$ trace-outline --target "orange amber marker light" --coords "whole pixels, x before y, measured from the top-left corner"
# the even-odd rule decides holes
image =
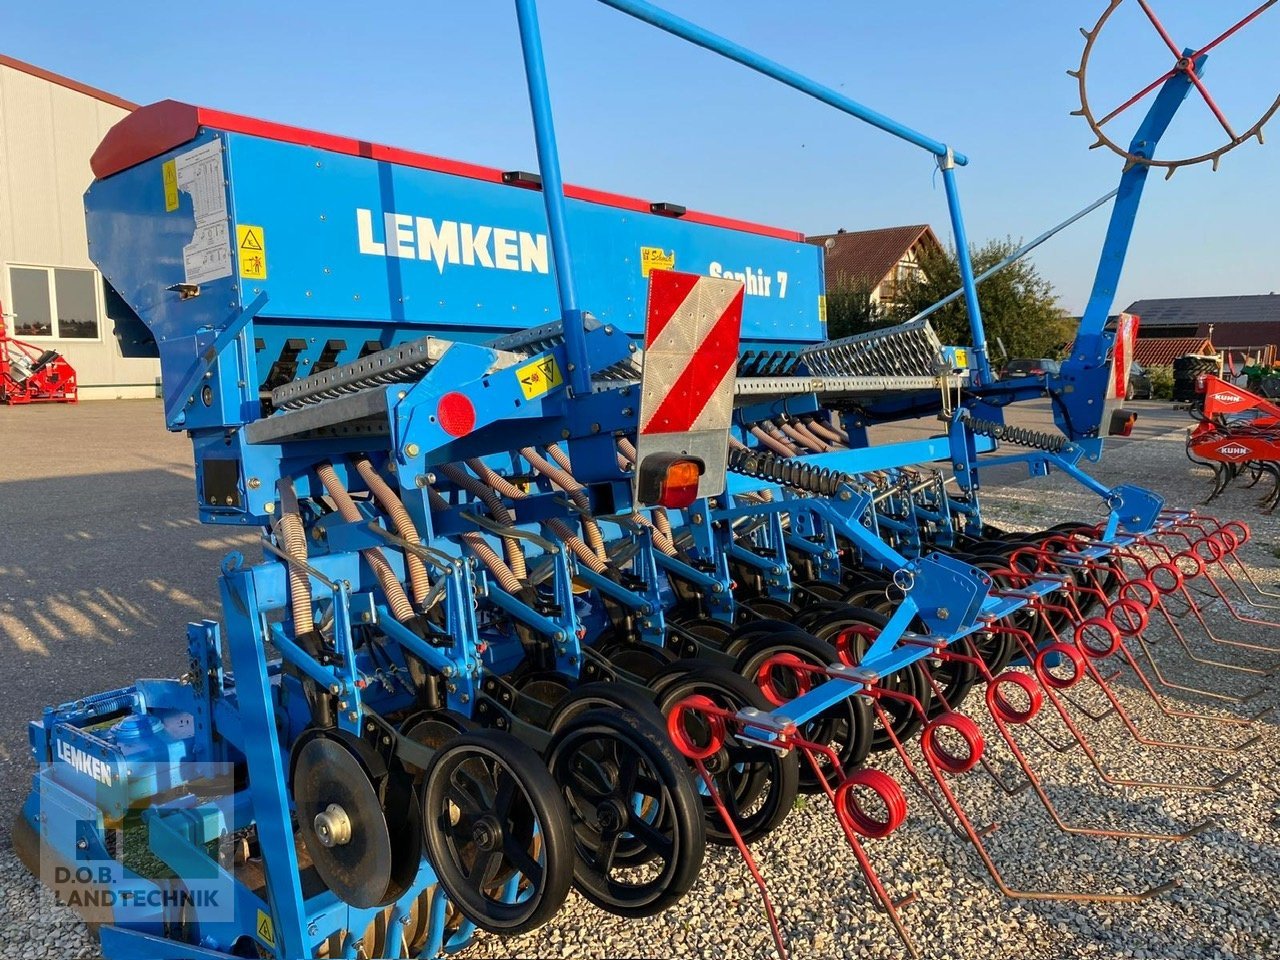
[[[700,458],[674,453],[660,453],[646,456],[639,469],[637,496],[641,504],[658,505],[674,509],[682,509],[692,504],[698,497],[699,479],[705,471],[704,463]]]
[[[702,470],[701,462],[692,460],[677,460],[669,465],[663,480],[659,502],[662,506],[675,509],[681,509],[689,506],[697,499],[699,480]]]

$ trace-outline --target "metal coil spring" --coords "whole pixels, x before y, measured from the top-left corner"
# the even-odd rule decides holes
[[[772,453],[755,450],[737,448],[730,450],[727,463],[728,469],[736,473],[823,496],[833,496],[842,483],[851,482],[852,478],[849,474],[818,466],[795,459],[787,459]]]
[[[1059,453],[1069,441],[1063,436],[1032,429],[969,416],[964,416],[962,420],[974,434],[981,435],[1017,445],[1025,446],[1053,453]]]
[[[374,386],[381,386],[408,381],[429,372],[436,361],[425,358],[420,361],[384,372],[376,373],[348,382],[319,390],[304,396],[287,400],[279,405],[285,409],[298,409],[308,405],[356,393]]]

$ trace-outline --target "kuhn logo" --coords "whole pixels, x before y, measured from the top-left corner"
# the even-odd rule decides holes
[[[359,208],[355,211],[359,252],[364,255],[433,261],[442,274],[448,264],[482,268],[547,274],[549,267],[547,237],[541,233],[535,234],[501,227],[448,220],[437,221],[431,218],[386,211],[375,217],[372,210]]]
[[[1239,444],[1233,443],[1219,448],[1219,452],[1224,455],[1234,457],[1246,456],[1250,453],[1249,449]]]
[[[57,755],[59,759],[69,764],[77,771],[90,777],[108,787],[112,786],[112,773],[110,767],[103,761],[64,741],[59,741],[57,747]]]
[[[1242,396],[1232,393],[1221,392],[1213,394],[1211,398],[1216,401],[1227,403],[1239,403],[1244,399]]]

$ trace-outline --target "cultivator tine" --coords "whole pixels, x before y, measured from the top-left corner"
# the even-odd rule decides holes
[[[1207,544],[1213,542],[1208,540],[1193,541],[1180,531],[1177,536],[1188,541],[1192,549],[1176,553],[1167,545],[1155,538],[1143,538],[1141,542],[1164,557],[1164,563],[1175,568],[1179,576],[1178,590],[1191,613],[1211,641],[1219,644],[1266,653],[1280,653],[1280,647],[1235,640],[1216,636],[1204,617],[1202,608],[1192,594],[1188,584],[1201,578],[1212,587],[1213,595],[1205,595],[1207,599],[1220,599],[1233,618],[1241,622],[1264,626],[1280,626],[1269,621],[1246,617],[1237,611],[1208,570],[1209,563],[1220,563],[1221,550],[1215,546],[1216,555],[1208,562],[1195,548],[1196,544]],[[1216,663],[1215,665],[1269,676],[1275,669],[1275,665],[1265,670]]]
[[[1050,703],[1075,742],[1079,745],[1095,771],[1102,780],[1112,786],[1194,793],[1214,793],[1232,780],[1234,775],[1215,784],[1197,784],[1174,781],[1152,781],[1118,777],[1108,772],[1103,766],[1100,758],[1064,704],[1064,692],[1079,683],[1086,671],[1086,658],[1076,647],[1057,640],[1041,649],[1037,648],[1033,638],[1026,630],[995,624],[992,629],[1012,635],[1033,669]],[[1071,665],[1072,673],[1066,677],[1055,675],[1049,661],[1055,657]]]
[[[1068,589],[1067,602],[1079,620],[1081,616],[1080,606],[1073,597],[1075,592],[1089,593],[1105,605],[1104,618],[1113,625],[1120,636],[1119,642],[1114,645],[1114,654],[1118,654],[1133,673],[1162,714],[1171,718],[1191,719],[1212,723],[1250,725],[1250,720],[1239,718],[1224,718],[1192,711],[1169,708],[1163,701],[1125,643],[1125,639],[1137,639],[1143,650],[1150,655],[1143,637],[1149,621],[1149,611],[1161,603],[1160,592],[1154,583],[1146,578],[1122,580],[1115,590],[1115,599],[1110,601],[1097,576],[1097,565],[1076,559],[1070,566],[1085,570],[1091,581],[1089,586],[1064,584]],[[1064,567],[1068,564],[1046,550],[1036,551],[1045,565]],[[1258,735],[1243,743],[1225,750],[1236,753],[1260,739]],[[1069,542],[1062,537],[1063,546]]]
[[[1075,891],[1035,891],[1016,888],[1008,883],[982,840],[997,828],[995,823],[981,829],[972,822],[946,778],[946,774],[956,775],[967,772],[978,766],[985,752],[985,742],[977,726],[966,716],[949,710],[930,720],[927,711],[915,696],[874,683],[865,689],[898,754],[910,771],[915,769],[904,746],[893,732],[891,720],[881,701],[892,700],[904,703],[925,723],[920,746],[922,755],[936,785],[952,814],[1002,893],[1016,899],[1086,902],[1140,902],[1161,894],[1179,885],[1173,881],[1135,893],[1099,893]],[[1029,722],[1038,711],[1039,698],[1032,694],[1032,707],[1022,712],[997,691],[998,684],[1016,684],[1023,693],[1039,692],[1039,686],[1023,674],[1009,673],[993,679],[987,699],[993,718],[1038,795],[1058,825],[1069,832],[1094,833],[1091,829],[1071,829],[1062,821],[1022,752],[1003,724],[1005,720],[1014,719],[1019,723]],[[1095,835],[1123,838],[1174,840],[1186,839],[1207,829],[1210,824],[1203,824],[1183,834],[1165,835],[1102,830]],[[769,665],[788,667],[797,671],[822,672],[781,654]],[[954,753],[938,739],[944,730],[959,736],[964,744],[964,753]],[[913,777],[937,811],[942,812],[927,785],[913,773]]]
[[[1205,596],[1219,598],[1234,617],[1242,622],[1271,627],[1280,627],[1280,623],[1245,616],[1237,610],[1209,569],[1215,566],[1230,580],[1248,603],[1247,597],[1225,563],[1225,558],[1234,553],[1235,546],[1233,536],[1220,527],[1211,532],[1206,532],[1203,525],[1188,521],[1175,524],[1165,534],[1180,540],[1186,544],[1186,550],[1176,556],[1194,565],[1189,580],[1202,578],[1212,591]],[[1172,549],[1155,538],[1146,538],[1149,544],[1170,553]],[[1263,645],[1249,645],[1263,651],[1280,652],[1280,648]],[[1202,535],[1195,539],[1186,532],[1187,527],[1197,530]]]
[[[1202,833],[1213,825],[1212,821],[1206,821],[1184,832],[1171,834],[1077,826],[1066,822],[1049,796],[1042,781],[1014,737],[1011,726],[1034,730],[1032,724],[1041,711],[1045,690],[1043,682],[1035,673],[1027,674],[1007,672],[998,677],[992,675],[972,640],[966,640],[967,655],[946,651],[942,658],[959,660],[975,664],[987,685],[985,700],[989,716],[1027,779],[1026,786],[1033,790],[1056,826],[1068,834],[1124,839],[1182,841]],[[1027,706],[1021,709],[1009,701],[1001,691],[1002,686],[1016,687],[1027,700]]]
[[[1011,797],[1023,794],[1034,785],[1029,779],[1018,785],[1010,785],[995,767],[984,751],[980,763],[984,770],[1002,792]],[[946,696],[942,686],[935,679],[930,671],[925,671],[935,699],[943,705],[945,711],[954,712],[953,707]],[[940,659],[961,660],[967,662],[980,663],[985,682],[990,683],[990,674],[981,661],[975,657],[964,657],[954,654],[941,653]]]
[[[1276,599],[1280,599],[1280,595],[1270,594],[1260,590],[1245,564],[1240,560],[1237,551],[1241,544],[1235,533],[1222,524],[1212,531],[1206,530],[1204,524],[1188,520],[1182,525],[1198,529],[1201,533],[1200,541],[1208,545],[1213,544],[1218,554],[1214,562],[1231,583],[1242,600],[1251,607],[1274,610],[1280,608],[1280,604],[1275,604],[1251,598],[1228,565],[1229,559],[1259,592]],[[1279,652],[1280,648],[1266,648]]]
[[[819,786],[828,799],[871,891],[911,956],[919,959],[919,952],[898,910],[915,899],[913,894],[896,902],[883,884],[858,835],[882,839],[898,828],[906,817],[906,802],[900,788],[889,776],[874,770],[843,772],[839,759],[829,746],[810,742],[799,736],[791,724],[771,726],[768,716],[753,710],[749,720],[719,707],[707,697],[692,696],[675,705],[668,717],[668,731],[678,750],[692,761],[755,880],[763,900],[779,957],[787,957],[779,926],[764,880],[747,845],[743,842],[703,760],[715,753],[728,737],[738,736],[774,749],[800,749],[815,774]],[[887,817],[883,821],[872,816],[861,807],[854,792],[859,786],[873,789],[886,805]],[[690,733],[684,717],[694,713],[706,723],[706,743],[697,743]],[[784,654],[767,662],[768,671],[778,667],[805,669],[813,666]],[[777,738],[772,743],[745,736],[748,723],[753,728],[768,728]],[[826,758],[832,770],[840,772],[840,783],[833,788],[818,757]]]
[[[1113,550],[1111,557],[1136,563],[1142,572],[1142,578],[1123,580],[1115,591],[1116,595],[1136,587],[1147,593],[1149,602],[1144,604],[1149,612],[1154,609],[1160,612],[1171,632],[1189,656],[1195,659],[1180,628],[1170,613],[1164,599],[1166,593],[1174,591],[1181,578],[1177,568],[1167,564],[1149,565],[1129,551]],[[1161,686],[1227,702],[1238,703],[1248,699],[1175,682],[1166,678],[1155,656],[1145,631],[1140,630],[1132,635],[1150,665],[1157,680]],[[1103,591],[1097,563],[1086,563],[1082,566],[1087,570],[1094,590]],[[1155,576],[1163,573],[1173,578],[1166,589],[1155,582]],[[1238,718],[1213,718],[1225,723],[1249,722]],[[1249,695],[1254,696],[1263,691],[1259,690]],[[1235,665],[1223,665],[1231,668]]]
[[[1015,899],[1080,902],[1142,902],[1176,887],[1179,881],[1172,881],[1135,893],[1097,893],[1062,890],[1050,891],[1022,889],[1009,885],[982,840],[993,829],[979,830],[968,816],[945,774],[956,775],[967,772],[975,767],[985,749],[985,742],[973,721],[961,714],[947,712],[927,723],[921,741],[921,749],[928,767],[937,785],[994,882],[1005,896]],[[960,736],[965,746],[965,754],[953,753],[937,739],[943,729]],[[909,695],[881,689],[875,695],[891,699],[914,700]]]

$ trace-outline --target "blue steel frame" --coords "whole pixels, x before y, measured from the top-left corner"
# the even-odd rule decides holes
[[[861,523],[871,504],[868,493],[845,484],[832,498],[784,498],[769,505],[739,503],[735,496],[761,486],[736,477],[722,502],[699,501],[689,511],[697,551],[714,564],[709,573],[654,552],[650,533],[611,517],[637,541],[644,588],[632,591],[574,565],[565,550],[551,550],[559,617],[547,617],[473,575],[473,563],[442,555],[433,560],[452,612],[467,611],[447,624],[457,642],[454,661],[397,624],[362,581],[357,551],[380,542],[364,524],[326,524],[330,553],[315,557],[312,578],[333,614],[340,666],[325,666],[306,654],[279,625],[266,625],[266,612],[285,608],[285,564],[273,561],[246,568],[234,555],[223,566],[222,587],[228,651],[236,676],[234,700],[192,704],[190,710],[243,754],[249,775],[247,793],[236,802],[251,804],[268,871],[266,904],[274,920],[279,956],[306,956],[315,942],[314,919],[344,908],[331,897],[305,898],[298,880],[284,758],[277,738],[251,734],[275,729],[280,670],[265,659],[264,645],[269,638],[291,664],[352,704],[337,717],[341,729],[358,730],[363,702],[351,629],[353,615],[381,624],[390,638],[437,668],[455,670],[449,705],[456,709],[473,698],[479,646],[470,601],[476,595],[554,641],[557,669],[574,674],[581,655],[571,584],[575,576],[642,615],[642,635],[653,642],[662,636],[662,607],[656,584],[663,570],[706,587],[714,614],[732,617],[727,560],[731,554],[767,571],[771,590],[781,596],[790,588],[784,564],[741,551],[716,531],[743,517],[760,520],[778,552],[786,539],[780,516],[789,513],[796,531],[823,531],[824,545],[804,547],[830,561],[837,534],[853,540],[872,564],[893,570],[907,595],[862,662],[761,720],[748,733],[768,741],[790,722],[803,722],[839,700],[862,692],[867,683],[929,655],[907,627],[919,616],[930,640],[956,641],[1027,602],[1061,588],[1061,580],[1045,578],[1008,597],[991,597],[989,577],[940,553],[906,558]],[[570,390],[545,398],[552,426],[575,439],[599,431],[598,423],[632,422],[617,400],[591,397],[591,356],[614,356],[583,323],[535,0],[515,0],[565,340],[554,352],[564,363]],[[1077,555],[1084,563],[1162,523],[1160,499],[1137,487],[1106,488],[1076,466],[1090,446],[1077,436],[1078,419],[1073,407],[1107,371],[1105,323],[1145,180],[1147,168],[1137,165],[1124,173],[1095,288],[1065,380],[1085,387],[1066,399],[1065,430],[1077,442],[1060,454],[1020,454],[984,463],[1024,462],[1034,471],[1061,469],[1098,494],[1110,508],[1106,541]],[[949,147],[772,61],[641,0],[599,0],[622,12],[783,83],[934,155],[942,174],[974,342],[975,392],[986,401],[1042,394],[1043,385],[993,386],[954,167],[968,161]],[[950,457],[968,481],[976,484],[978,456],[992,447],[956,420],[947,437],[807,458],[854,474]],[[427,397],[398,398],[390,388],[386,408],[399,414],[392,437],[394,453],[407,481],[411,444],[429,442],[438,453],[432,463],[491,453],[481,441],[448,443],[427,417],[400,421]],[[242,336],[266,302],[266,292],[205,339],[193,366],[184,373],[167,415],[171,427],[183,426],[190,391],[216,367],[224,348]],[[1190,86],[1180,76],[1166,83],[1135,140],[1135,151],[1149,156]],[[171,956],[173,943],[150,931],[106,927],[103,948],[114,957]],[[220,636],[208,623],[188,632],[194,660],[220,678]],[[427,538],[461,533],[466,517],[455,511],[434,528],[421,490],[415,511]],[[321,451],[337,460],[347,445],[310,443],[292,453],[302,462]],[[175,861],[191,853],[160,828],[156,840]],[[428,954],[450,948],[439,940],[443,917],[433,917]],[[455,357],[460,369],[487,350],[469,345]],[[184,945],[183,955],[209,957],[224,954]],[[414,891],[434,879],[424,861]],[[370,915],[351,910],[350,928]],[[481,416],[505,420],[494,405]],[[559,434],[533,439],[554,443]]]

